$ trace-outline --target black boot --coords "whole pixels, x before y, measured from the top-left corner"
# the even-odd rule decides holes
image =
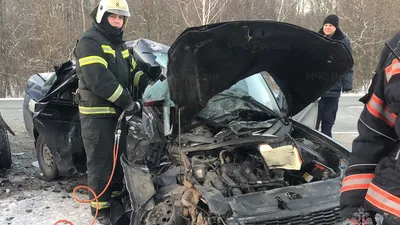
[[[102,208],[104,209],[99,209],[98,212],[97,218],[96,218],[100,224],[105,225],[111,225],[110,214],[110,208]],[[93,217],[95,216],[96,212],[96,208],[90,207],[91,209],[91,213]]]

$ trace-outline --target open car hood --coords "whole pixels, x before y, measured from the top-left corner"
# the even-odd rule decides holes
[[[240,80],[259,72],[266,71],[272,76],[284,94],[288,105],[287,116],[295,115],[312,102],[316,100],[342,78],[347,71],[353,66],[353,60],[351,55],[344,44],[325,37],[318,33],[292,24],[270,21],[235,21],[214,24],[186,29],[175,41],[171,46],[168,52],[168,59],[167,78],[171,97],[180,113],[181,122],[189,121],[198,111],[205,107],[210,98],[222,91],[227,89]]]

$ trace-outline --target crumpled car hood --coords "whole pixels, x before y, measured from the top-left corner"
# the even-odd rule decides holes
[[[274,79],[284,94],[288,105],[287,115],[295,115],[312,102],[316,100],[342,78],[347,70],[353,66],[353,58],[343,43],[325,37],[313,31],[290,24],[272,21],[232,21],[197,27],[188,28],[177,38],[168,51],[168,58],[167,77],[171,98],[180,110],[180,117],[182,124],[188,121],[205,106],[210,98],[233,85],[238,81],[261,71],[267,71]]]

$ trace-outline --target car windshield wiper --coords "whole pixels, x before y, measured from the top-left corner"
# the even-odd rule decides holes
[[[243,96],[239,98],[245,101],[250,102],[254,105],[258,107],[263,110],[264,110],[273,115],[277,117],[285,125],[289,125],[289,121],[283,117],[283,116],[271,109],[254,99],[253,97],[249,96]]]
[[[40,77],[45,83],[47,81],[43,78],[44,77],[39,74],[39,73],[35,74]]]

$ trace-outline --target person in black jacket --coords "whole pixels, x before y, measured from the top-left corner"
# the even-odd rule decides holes
[[[341,216],[348,219],[346,224],[354,224],[352,222],[361,209],[370,215],[370,220],[373,221],[374,215],[378,212],[383,218],[383,224],[388,225],[393,225],[400,224],[400,162],[399,153],[400,121],[399,117],[400,111],[400,32],[390,39],[382,51],[377,67],[367,94],[360,99],[365,105],[358,121],[358,129],[359,135],[353,142],[349,165],[345,173],[345,177],[342,184],[340,202]]]
[[[336,119],[336,115],[338,110],[339,99],[342,91],[347,92],[353,90],[353,69],[349,70],[343,80],[337,83],[328,91],[322,96],[318,103],[318,112],[317,123],[315,129],[318,131],[321,125],[321,132],[328,136],[332,137],[332,129]],[[333,14],[326,17],[323,23],[323,27],[318,32],[326,36],[344,43],[350,52],[352,52],[351,44],[347,36],[343,33],[339,27],[339,18]]]
[[[114,135],[118,118],[123,111],[135,113],[140,111],[141,107],[139,101],[133,100],[133,94],[140,86],[142,93],[150,80],[149,76],[138,68],[135,60],[129,51],[123,39],[123,29],[130,14],[126,0],[102,0],[90,15],[94,18],[93,26],[82,35],[77,44],[75,51],[77,62],[76,68],[79,81],[78,93],[79,97],[79,109],[83,142],[87,158],[87,165],[88,185],[98,195],[105,189],[113,168],[113,155]],[[99,199],[99,207],[98,221],[103,224],[110,224],[110,198],[117,197],[122,189],[123,174],[122,169],[118,160],[112,183],[107,190]],[[126,140],[127,127],[125,117],[122,121],[122,131],[119,149],[120,154],[125,153],[127,145]],[[91,213],[95,214],[96,201],[92,201],[91,206]],[[90,200],[95,198],[89,193]]]

